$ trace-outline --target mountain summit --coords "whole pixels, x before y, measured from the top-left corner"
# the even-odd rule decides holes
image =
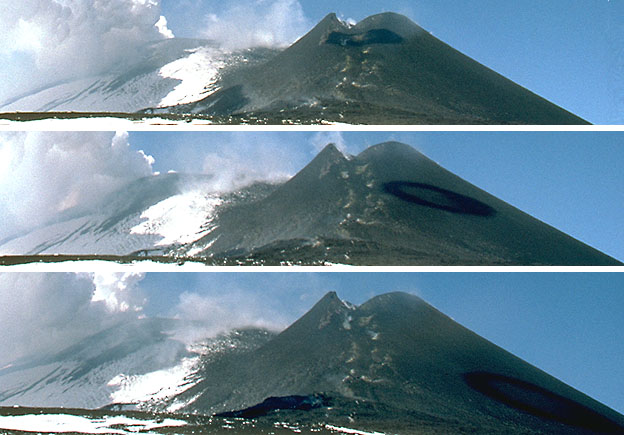
[[[583,120],[525,89],[448,46],[402,15],[388,12],[368,17],[354,26],[347,25],[331,14],[291,46],[273,58],[249,68],[240,68],[222,78],[220,90],[199,101],[168,108],[172,112],[249,116],[271,122],[288,119],[309,122],[321,120],[376,124],[418,123],[427,124],[586,124]]]

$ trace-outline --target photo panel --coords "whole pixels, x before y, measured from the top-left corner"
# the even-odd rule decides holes
[[[260,273],[94,273],[6,273],[0,274],[1,314],[0,429],[10,431],[124,433],[148,430],[152,433],[326,433],[331,434],[442,433],[589,433],[619,433],[624,427],[621,390],[623,346],[622,336],[623,273]]]
[[[622,233],[624,186],[622,132],[358,132],[344,131],[284,132],[27,132],[2,132],[4,202],[0,212],[4,224],[0,238],[0,260],[4,265],[100,261],[121,264],[139,262],[220,266],[252,265],[461,266],[621,266],[624,257]]]
[[[85,121],[95,119],[100,129],[113,121],[125,121],[127,125],[192,124],[297,124],[446,125],[450,124],[539,125],[618,125],[624,122],[621,78],[624,5],[616,0],[597,3],[556,1],[540,4],[526,0],[509,3],[482,0],[478,6],[456,0],[409,2],[402,0],[379,2],[288,0],[246,0],[225,4],[199,0],[176,2],[169,0],[95,2],[49,0],[8,5],[0,16],[3,62],[0,84],[0,118],[3,123],[16,126],[25,121],[56,120],[71,129]]]

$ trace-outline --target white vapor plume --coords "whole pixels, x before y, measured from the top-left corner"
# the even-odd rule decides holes
[[[139,315],[138,311],[130,310],[110,309],[105,301],[93,297],[99,292],[101,284],[93,275],[85,274],[53,273],[5,273],[0,275],[0,350],[0,367],[19,358],[31,355],[58,352],[95,333],[119,323],[136,319]],[[138,299],[136,282],[139,277],[119,277],[129,285],[120,293],[125,293],[125,300]]]
[[[45,223],[67,209],[78,206],[82,209],[88,209],[98,204],[105,195],[119,188],[124,184],[134,179],[152,174],[153,158],[140,151],[130,150],[127,133],[89,132],[13,132],[0,134],[0,213],[3,223],[0,229],[0,240],[21,231],[28,230]]]
[[[283,181],[292,176],[298,168],[293,165],[292,159],[286,157],[292,155],[293,144],[289,143],[282,138],[279,133],[272,134],[266,133],[255,135],[243,135],[233,133],[221,138],[228,146],[219,146],[218,151],[210,152],[204,155],[202,172],[214,176],[213,187],[215,191],[229,191],[246,186],[258,181],[271,182]]]
[[[186,341],[191,341],[200,337],[212,337],[236,328],[254,327],[272,330],[280,330],[286,327],[290,322],[281,312],[271,307],[262,292],[251,292],[238,290],[230,287],[227,291],[216,294],[200,294],[192,292],[184,292],[180,295],[178,305],[174,308],[175,318],[201,323],[204,327],[186,331],[191,337],[178,337]]]
[[[313,145],[317,152],[320,152],[324,147],[330,143],[334,144],[338,150],[345,154],[349,154],[348,146],[343,136],[342,132],[338,131],[321,131],[313,135],[310,139],[310,143]]]
[[[166,21],[161,15],[160,0],[32,0],[26,1],[0,0],[0,55],[3,59],[3,67],[1,72],[0,101],[36,87],[46,85],[52,80],[59,81],[95,74],[108,70],[116,64],[130,62],[137,57],[145,43],[169,37]]]
[[[219,11],[215,10],[208,14],[206,20],[206,29],[201,33],[203,37],[217,41],[226,48],[233,49],[240,49],[254,47],[281,47],[289,45],[306,32],[310,28],[310,24],[304,15],[301,4],[296,0],[241,0],[228,5],[225,10],[221,10],[223,4],[218,5]]]

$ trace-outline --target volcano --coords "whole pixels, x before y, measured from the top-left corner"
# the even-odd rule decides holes
[[[259,119],[271,123],[293,120],[306,123],[326,120],[351,123],[384,124],[586,124],[584,120],[543,99],[457,51],[439,40],[404,16],[393,13],[383,13],[366,18],[353,27],[339,20],[335,14],[329,14],[317,26],[287,49],[265,62],[224,75],[220,84],[220,89],[202,100],[161,110],[179,113],[194,113]]]
[[[236,51],[226,50],[213,41],[174,38],[147,44],[132,65],[113,65],[100,75],[51,85],[13,98],[0,104],[1,112],[39,112],[34,114],[4,113],[10,119],[39,119],[43,112],[52,111],[50,117],[72,117],[66,111],[84,112],[84,116],[126,115],[133,119],[154,114],[175,119],[206,118],[215,123],[293,123],[316,124],[328,122],[367,124],[586,124],[587,122],[502,76],[452,48],[404,16],[388,12],[369,17],[352,26],[329,14],[304,36],[284,50],[257,48]]]
[[[228,417],[289,419],[289,414],[298,419],[322,419],[338,425],[355,422],[363,430],[378,430],[395,433],[460,433],[467,432],[496,433],[508,432],[584,433],[595,432],[620,433],[624,428],[624,417],[464,328],[417,297],[403,293],[393,293],[377,296],[358,307],[342,301],[332,291],[318,302],[308,313],[267,343],[245,354],[217,359],[204,366],[201,372],[202,380],[181,394],[194,400],[182,410],[205,414],[220,413]]]
[[[614,265],[618,262],[481,190],[444,169],[411,147],[397,142],[388,142],[373,146],[356,156],[347,157],[330,144],[310,163],[291,179],[260,200],[224,208],[218,212],[214,220],[214,230],[181,251],[193,250],[198,255],[217,257],[249,256],[267,262],[294,261],[312,263],[322,258],[329,262],[368,264],[472,265],[477,264],[555,265],[590,264]]]
[[[408,145],[396,142],[386,142],[371,147],[356,156],[345,156],[331,143],[290,180],[276,184],[258,183],[230,192],[215,192],[209,175],[164,174],[137,180],[108,196],[95,211],[67,209],[54,222],[0,244],[0,253],[36,257],[42,254],[140,256],[192,259],[212,264],[321,264],[336,263],[362,265],[620,265],[618,261],[534,218],[454,175]]]

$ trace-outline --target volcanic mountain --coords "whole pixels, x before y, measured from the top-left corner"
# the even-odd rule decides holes
[[[325,120],[354,123],[379,124],[586,124],[583,120],[525,89],[448,46],[404,16],[393,13],[383,13],[366,18],[353,27],[339,20],[335,14],[329,14],[317,26],[287,49],[265,62],[224,75],[220,83],[220,89],[199,101],[162,110],[180,113],[194,113],[262,119],[270,123],[292,120],[307,123]]]
[[[409,146],[394,141],[372,146],[356,156],[345,156],[331,144],[295,176],[281,184],[258,183],[229,193],[215,192],[210,183],[211,176],[158,175],[138,180],[108,196],[96,212],[69,209],[54,222],[0,245],[0,253],[16,255],[60,254],[97,254],[165,256],[196,259],[211,264],[312,264],[343,263],[361,265],[619,265],[618,261],[547,225],[454,175]]]
[[[95,112],[101,115],[110,112],[173,114],[191,114],[224,123],[316,123],[331,122],[377,124],[583,124],[587,122],[511,81],[450,47],[404,16],[389,12],[371,16],[352,26],[329,14],[311,30],[289,47],[283,50],[259,48],[235,51],[226,50],[212,41],[173,38],[148,44],[134,63],[127,65],[111,65],[110,69],[98,75],[50,85],[43,89],[31,91],[0,104],[1,112],[27,111],[46,112],[70,111]]]
[[[321,259],[331,262],[359,264],[449,264],[453,265],[498,264],[613,265],[619,262],[543,223],[457,177],[409,146],[395,141],[372,146],[355,157],[347,157],[330,144],[310,163],[291,179],[260,200],[224,208],[218,211],[213,221],[214,229],[197,241],[178,251],[182,253],[190,251],[214,257],[250,256],[266,262],[293,261],[312,263]]]
[[[343,302],[332,291],[319,301],[308,313],[267,343],[244,354],[226,355],[203,366],[199,373],[202,380],[176,398],[182,402],[185,397],[194,399],[182,410],[205,414],[219,413],[231,417],[312,420],[316,419],[338,425],[348,422],[359,425],[362,430],[380,430],[395,433],[456,433],[471,432],[494,433],[556,433],[623,432],[624,417],[464,328],[417,297],[403,293],[391,293],[375,297],[359,307]]]

